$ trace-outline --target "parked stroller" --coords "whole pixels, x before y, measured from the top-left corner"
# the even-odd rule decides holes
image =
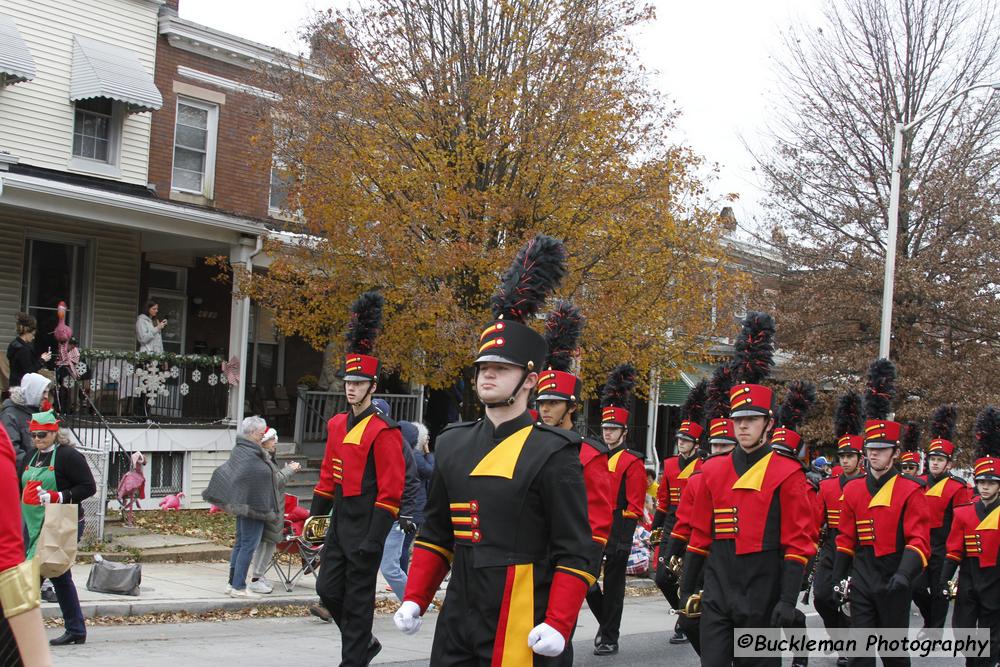
[[[319,568],[321,552],[330,518],[329,515],[310,517],[307,509],[299,505],[297,496],[285,494],[285,504],[283,538],[276,546],[274,554],[266,572],[274,572],[275,577],[284,587],[287,592],[291,592],[299,578],[307,574],[316,574]]]

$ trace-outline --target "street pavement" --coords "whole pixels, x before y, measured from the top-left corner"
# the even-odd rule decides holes
[[[227,660],[242,667],[284,665],[334,665],[339,663],[340,641],[336,628],[311,617],[298,617],[182,624],[91,627],[86,645],[53,648],[55,665],[75,667],[110,667],[215,665]],[[576,651],[575,665],[614,667],[660,665],[692,667],[700,663],[688,645],[670,645],[668,641],[675,617],[667,615],[665,602],[657,596],[626,598],[620,654],[612,657],[597,657],[592,654],[596,622],[586,607],[582,610],[574,644]],[[401,667],[423,667],[427,665],[437,613],[427,615],[420,631],[415,636],[406,636],[397,631],[390,616],[381,616],[375,619],[374,632],[385,647],[373,664]],[[834,667],[836,661],[832,658],[813,658],[809,663],[814,667]],[[820,626],[820,620],[811,608],[803,607],[810,626]],[[913,665],[947,664],[955,661],[915,660]]]

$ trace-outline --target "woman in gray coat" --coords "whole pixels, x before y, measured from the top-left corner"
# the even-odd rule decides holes
[[[272,465],[260,444],[267,429],[264,419],[256,415],[243,420],[229,459],[214,471],[208,486],[202,494],[205,501],[213,504],[236,517],[236,538],[230,561],[230,581],[226,591],[231,597],[255,598],[260,596],[246,589],[246,579],[252,557],[261,539],[266,523],[281,519],[283,515],[278,505]]]
[[[294,461],[281,468],[276,465],[275,456],[278,438],[275,429],[269,427],[260,444],[268,455],[268,461],[271,466],[276,498],[281,516],[277,520],[266,523],[261,541],[254,554],[251,568],[252,576],[248,588],[253,592],[267,594],[272,592],[273,586],[264,576],[274,554],[277,543],[283,539],[284,521],[284,493],[286,485],[291,476],[300,469],[300,464]]]

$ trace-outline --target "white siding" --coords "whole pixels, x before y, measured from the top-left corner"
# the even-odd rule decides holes
[[[74,109],[69,99],[73,35],[79,35],[133,50],[151,77],[154,71],[158,4],[145,0],[0,0],[0,11],[14,20],[32,55],[37,71],[35,80],[0,89],[0,148],[18,156],[22,163],[63,171],[67,170],[71,158]],[[120,154],[121,181],[145,185],[147,177],[151,113],[126,115],[122,135]]]
[[[56,240],[63,234],[88,240],[92,270],[89,276],[89,288],[84,292],[89,301],[90,333],[75,332],[85,346],[107,349],[134,350],[136,346],[134,328],[138,307],[140,251],[140,235],[138,231],[122,227],[105,226],[74,220],[21,217],[6,213],[0,215],[0,236],[4,241],[0,246],[0,293],[0,340],[9,341],[15,335],[14,314],[21,306],[25,239],[29,232],[35,237]]]
[[[215,469],[229,458],[230,451],[195,451],[190,453],[190,491],[185,499],[188,503],[188,507],[195,509],[206,509],[211,506],[203,500],[201,494],[207,486]]]

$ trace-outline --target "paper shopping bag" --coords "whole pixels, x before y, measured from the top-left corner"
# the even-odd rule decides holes
[[[45,517],[36,544],[35,557],[39,562],[39,569],[42,577],[51,578],[62,575],[74,564],[77,552],[77,537],[79,514],[79,506],[75,504],[48,504],[45,510]]]

